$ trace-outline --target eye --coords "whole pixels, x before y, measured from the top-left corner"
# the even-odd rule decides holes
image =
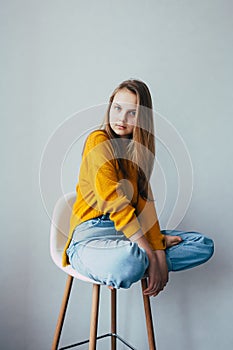
[[[136,111],[129,111],[129,115],[135,117],[136,115]]]
[[[121,110],[121,107],[117,105],[114,105],[114,110],[119,111]]]

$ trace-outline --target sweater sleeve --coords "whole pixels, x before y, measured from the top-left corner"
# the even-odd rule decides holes
[[[148,200],[148,201],[144,199],[139,195],[137,207],[137,214],[139,222],[140,222],[143,233],[150,244],[152,249],[155,250],[162,250],[166,249],[166,245],[165,241],[164,236],[161,232],[159,223],[154,202],[151,188],[149,187],[149,196],[150,200]]]
[[[80,170],[79,187],[83,197],[87,205],[103,213],[110,213],[110,219],[114,222],[116,230],[121,231],[129,238],[141,228],[138,220],[136,216],[135,209],[132,205],[130,200],[126,195],[123,188],[122,183],[119,178],[118,165],[114,155],[111,143],[106,134],[99,131],[89,135],[86,142],[84,150],[82,164]]]

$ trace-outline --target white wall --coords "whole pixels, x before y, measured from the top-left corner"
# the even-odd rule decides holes
[[[49,253],[49,236],[50,220],[42,203],[39,184],[40,159],[47,140],[61,122],[76,112],[107,101],[109,95],[118,83],[130,77],[140,78],[147,82],[151,89],[156,109],[172,123],[184,140],[191,158],[194,172],[194,183],[191,203],[185,216],[178,229],[202,231],[215,239],[216,249],[214,258],[205,265],[187,272],[171,274],[169,285],[161,295],[152,301],[158,348],[164,350],[171,348],[175,350],[214,350],[231,348],[233,341],[231,326],[233,306],[232,255],[232,137],[232,48],[233,32],[232,16],[233,6],[231,0],[163,1],[154,0],[134,1],[48,1],[10,0],[1,2],[1,95],[2,99],[1,126],[1,198],[2,202],[1,219],[2,252],[1,275],[0,334],[1,349],[38,350],[50,348],[66,277],[52,263]],[[147,345],[139,285],[137,284],[129,291],[119,291],[121,301],[119,329],[139,349],[146,349]],[[73,309],[68,316],[62,343],[66,344],[88,335],[88,318],[90,286],[80,282],[72,294]],[[65,161],[64,182],[65,190],[73,190],[80,158],[72,153],[72,162]],[[100,330],[104,331],[108,326],[107,306],[103,303]],[[108,342],[103,341],[98,349],[108,350]],[[80,125],[86,128],[86,121],[80,115]],[[93,114],[93,123],[98,124],[99,118]],[[102,290],[107,302],[108,290]],[[168,183],[172,176],[167,174]]]

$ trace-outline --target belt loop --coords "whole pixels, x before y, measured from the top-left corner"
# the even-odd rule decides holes
[[[105,214],[104,213],[101,217],[102,220],[109,220],[109,213]]]

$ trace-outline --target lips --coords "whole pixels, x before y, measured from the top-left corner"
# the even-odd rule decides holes
[[[126,128],[126,127],[122,125],[116,124],[116,127],[120,129],[121,130],[127,129]]]

